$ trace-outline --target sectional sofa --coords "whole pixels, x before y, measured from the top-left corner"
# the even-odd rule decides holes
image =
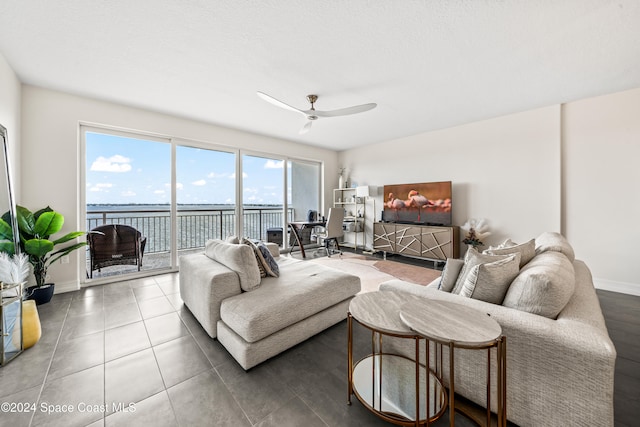
[[[379,290],[409,293],[428,298],[452,302],[487,313],[500,324],[507,339],[507,419],[520,426],[613,426],[613,410],[614,372],[616,352],[607,330],[589,269],[584,262],[575,259],[574,251],[564,237],[556,233],[546,233],[525,244],[493,248],[486,254],[467,255],[466,259],[449,261],[441,277],[425,287],[398,280],[382,283]],[[456,350],[456,392],[482,406],[486,406],[486,356],[483,351]],[[402,341],[389,338],[385,351],[397,352],[412,358],[415,352]],[[448,383],[448,351],[444,348],[444,382]],[[514,270],[506,267],[513,257],[518,264]],[[493,390],[492,404],[498,402]],[[490,279],[483,285],[481,276]],[[494,362],[492,372],[497,372]]]

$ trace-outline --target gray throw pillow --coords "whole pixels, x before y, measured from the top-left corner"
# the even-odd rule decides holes
[[[464,265],[464,261],[460,259],[452,258],[448,258],[442,272],[441,279],[438,289],[447,292],[451,292],[455,286],[456,282],[461,270]]]
[[[476,265],[471,269],[465,280],[461,290],[460,295],[470,298],[476,299],[495,304],[501,304],[510,285],[519,272],[520,257],[520,253],[514,253],[503,259]]]
[[[510,255],[497,255],[481,254],[474,248],[470,248],[465,255],[464,265],[457,278],[456,283],[451,293],[455,294],[459,294],[462,288],[467,276],[475,266],[484,263],[492,262],[506,258]]]
[[[560,252],[550,251],[539,254],[524,267],[513,281],[506,294],[502,305],[508,307],[555,319],[568,302],[575,290],[575,272],[572,262]]]
[[[521,268],[529,262],[536,255],[535,243],[534,239],[522,244],[515,244],[509,239],[501,245],[497,247],[491,247],[483,252],[484,254],[497,255],[506,255],[516,253],[520,253],[520,263],[519,267]]]

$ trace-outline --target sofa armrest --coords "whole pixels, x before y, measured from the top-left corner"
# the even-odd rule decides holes
[[[203,252],[180,257],[179,281],[180,285],[180,297],[205,330],[214,339],[217,335],[217,322],[220,318],[220,307],[223,300],[227,298],[241,293],[240,281],[237,273],[225,266],[209,258]]]

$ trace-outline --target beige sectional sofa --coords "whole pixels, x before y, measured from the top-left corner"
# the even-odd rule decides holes
[[[493,303],[441,290],[441,278],[425,287],[398,280],[382,283],[379,290],[405,292],[433,299],[449,301],[487,313],[499,323],[507,340],[507,418],[519,426],[613,426],[613,394],[616,351],[609,337],[590,272],[585,263],[574,259],[573,250],[563,237],[556,233],[545,233],[534,241],[535,251],[531,260],[523,265],[507,288],[501,303]],[[486,406],[486,355],[483,351],[456,350],[456,392],[482,406]],[[398,352],[412,358],[412,351],[403,341],[390,338],[386,342],[385,351]],[[444,383],[448,383],[448,353],[445,347]],[[493,389],[492,405],[498,401]],[[447,277],[450,284],[458,281]],[[491,372],[497,372],[495,362]],[[495,252],[508,254],[508,250]]]
[[[261,276],[255,249],[249,245],[210,240],[204,252],[181,257],[180,264],[180,294],[185,304],[210,336],[217,339],[245,370],[258,364],[301,342],[346,318],[350,299],[361,290],[359,277],[313,263],[280,256],[277,245],[267,244],[269,251],[277,265],[271,265],[272,270],[278,270],[277,277],[271,275]]]

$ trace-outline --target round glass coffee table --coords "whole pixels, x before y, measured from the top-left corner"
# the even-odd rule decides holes
[[[447,403],[446,392],[440,380],[424,366],[420,364],[420,342],[424,342],[424,338],[419,334],[411,330],[400,318],[400,308],[409,301],[413,301],[420,298],[409,294],[389,291],[380,291],[357,295],[350,303],[348,317],[348,404],[351,404],[351,396],[355,395],[363,405],[382,419],[398,425],[409,426],[427,425],[444,415]],[[371,353],[353,364],[353,325],[354,321],[371,331]],[[414,341],[415,355],[413,359],[400,355],[384,352],[385,337],[394,337]]]
[[[429,343],[435,344],[435,354],[442,354],[442,345],[448,347],[449,361],[449,409],[450,425],[455,426],[455,411],[458,410],[480,424],[491,425],[491,365],[490,360],[492,348],[496,347],[497,367],[497,427],[506,426],[506,339],[502,334],[502,330],[499,324],[487,314],[460,304],[426,298],[415,298],[402,305],[400,311],[400,318],[409,328],[425,338],[427,347],[426,353],[429,354]],[[487,408],[482,416],[476,417],[472,412],[456,406],[455,395],[455,348],[487,350]],[[435,368],[437,373],[443,371],[441,365]],[[430,360],[426,359],[426,366],[430,366]],[[440,365],[444,358],[440,357]],[[441,381],[443,376],[438,375]]]

